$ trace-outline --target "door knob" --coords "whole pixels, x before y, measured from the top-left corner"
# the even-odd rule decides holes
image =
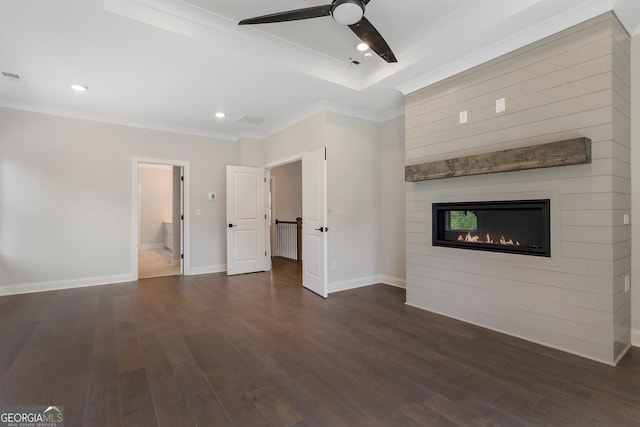
[[[324,231],[324,228],[322,227],[319,228],[314,230],[316,230],[322,232]]]
[[[238,226],[235,224],[228,224],[228,227],[231,228]]]

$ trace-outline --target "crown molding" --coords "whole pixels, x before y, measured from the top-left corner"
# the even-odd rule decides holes
[[[325,101],[320,101],[283,120],[272,126],[257,131],[219,132],[202,129],[140,121],[122,117],[93,113],[50,106],[39,106],[4,102],[0,101],[0,108],[4,108],[23,111],[98,122],[150,130],[210,138],[226,141],[238,141],[245,138],[261,140],[269,137],[317,114],[324,112],[331,112],[369,121],[381,123],[404,115],[404,107],[399,107],[380,114],[343,106]]]
[[[614,12],[631,37],[640,35],[640,0],[616,0],[613,9]]]
[[[402,84],[395,86],[395,89],[406,95],[462,72],[511,52],[595,17],[612,11],[616,2],[612,0],[593,0],[579,5],[540,23],[523,29],[517,33],[498,41],[472,53],[440,67],[419,77]]]
[[[224,133],[195,128],[169,125],[135,120],[127,118],[96,113],[92,113],[50,106],[40,106],[20,104],[4,102],[0,101],[0,108],[5,108],[10,109],[51,115],[69,118],[85,120],[144,129],[211,138],[227,141],[236,141],[240,138],[234,133]]]
[[[374,113],[369,111],[341,105],[324,100],[322,100],[312,105],[266,129],[257,139],[265,139],[309,118],[323,112],[330,112],[352,117],[373,122],[380,123],[400,117],[404,115],[404,106],[397,107],[391,110],[381,113]]]

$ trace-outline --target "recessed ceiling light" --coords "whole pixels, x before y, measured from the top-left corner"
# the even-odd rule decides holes
[[[78,84],[71,84],[70,86],[72,90],[79,92],[83,92],[88,90],[88,88],[86,85]]]
[[[215,115],[218,119],[222,119],[226,117],[226,114],[223,112],[219,112],[215,113]]]
[[[356,46],[357,50],[363,52],[369,49],[369,45],[363,42],[364,43],[361,43]]]

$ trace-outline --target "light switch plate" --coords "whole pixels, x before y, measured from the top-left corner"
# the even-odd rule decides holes
[[[459,114],[459,123],[462,124],[467,123],[468,119],[468,115],[466,109],[465,111],[461,111]]]
[[[496,113],[504,112],[506,109],[506,105],[505,98],[501,98],[496,100]]]
[[[211,192],[213,193],[208,193],[208,200],[214,201],[218,198],[217,197],[216,193],[215,193]]]

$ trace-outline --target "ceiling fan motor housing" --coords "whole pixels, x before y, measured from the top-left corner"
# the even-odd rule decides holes
[[[239,25],[260,24],[294,21],[332,16],[335,21],[346,26],[361,40],[368,45],[370,49],[388,63],[397,62],[397,60],[391,49],[382,36],[366,17],[364,17],[366,7],[371,0],[333,0],[330,4],[286,11],[244,19],[239,22]]]
[[[331,11],[332,16],[336,22],[345,25],[352,25],[360,21],[364,14],[365,7],[363,2],[359,0],[337,0],[333,3],[333,7]]]

